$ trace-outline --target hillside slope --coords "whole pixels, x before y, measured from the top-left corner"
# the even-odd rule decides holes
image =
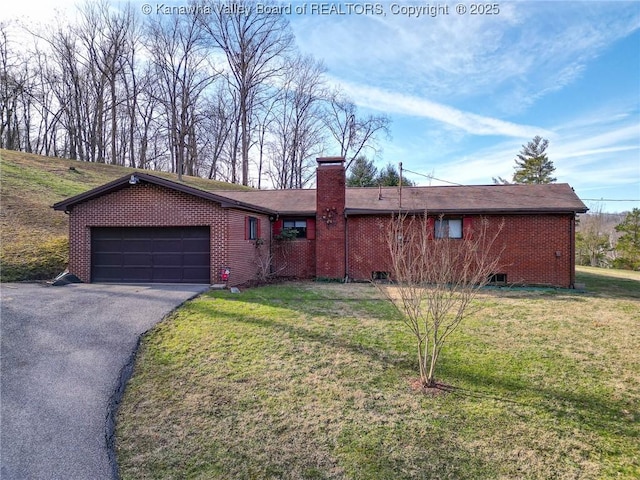
[[[138,170],[132,168],[48,157],[0,149],[0,277],[3,282],[24,280],[49,279],[64,270],[68,259],[67,252],[68,217],[63,213],[52,210],[51,205],[65,198],[78,194]],[[192,177],[184,177],[184,183],[200,189],[247,189],[242,186]],[[150,173],[177,181],[176,174],[155,171]]]

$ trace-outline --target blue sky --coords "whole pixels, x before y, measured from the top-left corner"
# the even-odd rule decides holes
[[[511,179],[516,153],[537,134],[549,139],[548,155],[555,165],[558,182],[570,183],[582,199],[632,199],[636,202],[600,202],[584,200],[589,207],[601,205],[605,211],[621,211],[640,206],[640,17],[640,2],[603,2],[511,1],[499,3],[499,15],[457,15],[454,3],[434,3],[430,5],[449,5],[449,14],[416,18],[390,12],[392,2],[383,2],[383,15],[291,15],[291,21],[301,50],[325,61],[331,81],[341,85],[365,113],[386,113],[392,118],[392,138],[382,142],[377,164],[402,162],[405,169],[460,184],[490,184],[494,175]],[[443,184],[420,175],[407,174],[421,185]],[[401,5],[416,5],[420,2],[395,2]]]
[[[376,162],[378,166],[402,161],[404,168],[423,175],[406,174],[420,185],[441,185],[439,179],[462,184],[488,184],[497,176],[511,179],[515,157],[523,145],[539,134],[549,140],[548,156],[555,164],[557,181],[571,184],[587,206],[613,212],[640,206],[640,1],[575,2],[555,1],[497,1],[499,13],[488,15],[457,14],[454,2],[415,2],[411,1],[351,2],[360,5],[377,5],[379,15],[310,13],[311,7],[328,1],[283,2],[294,6],[307,5],[307,13],[289,16],[300,50],[326,62],[330,82],[341,86],[355,101],[363,114],[388,114],[391,119],[391,138],[382,140]],[[44,19],[52,18],[52,4],[32,0],[5,5],[0,18],[26,14]],[[427,5],[439,7],[437,16],[412,17],[397,11],[401,7]],[[73,0],[58,0],[56,7],[63,9],[77,2]],[[629,202],[600,201],[596,199],[633,199]],[[469,11],[473,3],[462,1]],[[134,5],[146,2],[135,0]]]

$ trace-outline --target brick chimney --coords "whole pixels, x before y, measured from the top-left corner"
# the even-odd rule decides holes
[[[317,278],[336,279],[343,279],[346,274],[345,254],[346,250],[346,221],[344,213],[346,191],[344,157],[326,157],[317,159],[316,222],[316,274]]]

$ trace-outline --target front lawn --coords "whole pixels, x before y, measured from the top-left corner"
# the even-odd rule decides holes
[[[548,289],[485,290],[478,301],[486,308],[463,324],[445,347],[437,376],[456,390],[427,396],[411,388],[418,373],[411,336],[395,312],[371,285],[302,283],[248,289],[239,294],[213,291],[189,303],[151,331],[143,340],[135,370],[118,415],[116,447],[122,478],[279,479],[358,479],[633,478],[640,476],[640,273],[626,278],[604,277],[597,272],[580,270],[578,280],[587,284],[587,293]]]

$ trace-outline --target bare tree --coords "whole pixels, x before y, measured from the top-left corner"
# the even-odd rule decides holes
[[[115,7],[106,0],[84,0],[77,8],[74,22],[60,17],[41,27],[20,26],[33,40],[33,48],[25,49],[9,39],[8,24],[0,24],[0,143],[1,147],[81,160],[167,170],[246,184],[257,170],[259,189],[265,177],[278,188],[303,188],[312,178],[314,157],[322,154],[328,140],[333,138],[350,161],[366,149],[374,149],[377,135],[388,132],[387,117],[359,118],[355,105],[337,93],[326,93],[323,65],[312,58],[297,55],[287,16],[270,14],[251,0],[192,0],[196,15],[153,15],[139,18],[130,4]]]
[[[325,71],[324,65],[310,57],[297,56],[289,60],[287,67],[287,73],[276,102],[272,110],[273,116],[271,123],[271,168],[269,172],[272,182],[276,188],[303,188],[310,179],[313,168],[313,158],[317,156],[321,150],[324,142],[324,130],[322,105],[325,94],[325,85],[323,75]]]
[[[18,108],[18,102],[22,92],[26,88],[24,84],[26,80],[21,74],[19,64],[19,60],[15,52],[10,46],[10,42],[8,30],[6,24],[0,22],[0,148],[13,149],[17,150],[20,148],[19,135]]]
[[[136,27],[134,14],[130,4],[119,10],[113,10],[105,0],[94,2],[86,2],[78,8],[80,20],[72,29],[80,42],[81,48],[80,61],[88,75],[87,79],[90,86],[84,106],[86,118],[91,119],[89,145],[90,157],[93,161],[104,162],[108,159],[110,164],[124,164],[124,158],[119,153],[119,145],[126,147],[127,134],[123,139],[121,133],[129,129],[120,128],[120,109],[124,109],[127,99],[123,95],[124,90],[120,88],[130,55],[134,53],[135,31]]]
[[[33,84],[32,90],[34,115],[37,119],[38,125],[30,134],[35,136],[33,149],[33,153],[57,156],[58,154],[57,145],[58,133],[60,129],[60,118],[61,112],[55,100],[55,94],[49,85],[52,77],[50,75],[51,68],[47,61],[46,54],[35,44],[33,50],[30,54],[31,76]]]
[[[15,150],[20,150],[32,153],[38,150],[40,142],[39,137],[33,134],[35,129],[42,126],[38,110],[40,97],[38,93],[44,91],[39,85],[41,73],[36,65],[38,58],[13,36],[14,32],[6,23],[0,22],[0,148]]]
[[[87,117],[88,104],[96,105],[95,99],[90,95],[88,81],[90,76],[81,60],[81,50],[78,39],[74,32],[65,25],[60,24],[55,28],[45,33],[40,38],[47,42],[47,54],[49,69],[49,86],[55,95],[62,130],[60,142],[63,144],[62,151],[58,150],[62,155],[73,159],[95,161],[93,154],[92,132],[96,130],[93,119]]]
[[[266,158],[267,150],[269,146],[269,135],[275,119],[275,110],[279,102],[279,96],[271,96],[261,103],[256,115],[256,137],[255,144],[258,150],[257,167],[257,188],[261,190],[262,184],[263,174],[269,172],[268,167],[268,162]]]
[[[223,7],[215,0],[207,0],[212,14],[199,16],[201,23],[213,43],[223,51],[227,61],[229,73],[226,77],[229,85],[237,91],[240,148],[242,173],[241,183],[248,186],[249,174],[249,151],[252,140],[252,113],[262,89],[269,88],[268,84],[283,73],[283,60],[293,44],[293,38],[286,16],[261,13],[254,2],[247,0],[234,0]]]
[[[339,91],[335,91],[328,98],[328,113],[326,117],[326,124],[333,138],[337,143],[340,150],[340,156],[346,158],[346,169],[350,167],[352,162],[366,150],[376,150],[376,141],[379,134],[389,135],[390,118],[384,115],[377,116],[371,115],[365,118],[358,117],[357,107],[351,100]]]
[[[462,238],[451,238],[448,219],[429,217],[425,211],[424,215],[397,214],[391,219],[387,238],[390,256],[390,272],[393,286],[377,285],[402,316],[405,323],[415,338],[421,385],[425,388],[437,387],[435,374],[439,356],[446,341],[466,317],[479,309],[478,305],[472,303],[480,291],[499,270],[502,249],[496,244],[504,222],[494,225],[485,217],[476,218],[472,227],[467,224],[462,230]]]
[[[579,215],[576,228],[576,262],[580,265],[588,265],[596,267],[607,267],[611,265],[615,259],[616,254],[615,249],[615,245],[619,236],[615,230],[615,225],[622,220],[622,215],[618,214],[608,214],[604,212],[602,204],[595,204],[590,206],[588,214]]]
[[[206,88],[213,83],[216,75],[215,70],[208,60],[208,52],[202,42],[201,32],[197,26],[196,17],[176,15],[168,18],[160,16],[148,25],[148,41],[157,80],[161,90],[156,98],[164,107],[167,133],[169,138],[172,170],[177,172],[180,179],[183,173],[194,175],[197,158],[197,143],[194,137],[201,110],[198,105],[203,99]]]
[[[202,147],[203,156],[207,159],[208,165],[203,165],[204,169],[201,175],[211,179],[219,179],[219,175],[227,162],[223,159],[223,154],[232,130],[234,117],[231,98],[224,93],[225,85],[219,85],[215,93],[206,100],[204,111],[204,118],[200,125],[202,130],[199,136],[200,140],[204,143]]]

